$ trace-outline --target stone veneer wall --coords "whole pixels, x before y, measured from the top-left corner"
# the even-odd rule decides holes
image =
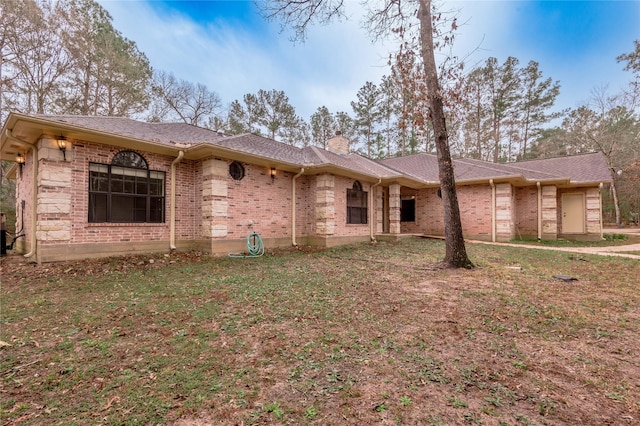
[[[588,188],[586,191],[586,228],[587,234],[594,234],[601,236],[602,231],[601,224],[601,209],[600,188]]]
[[[389,234],[397,234],[401,233],[401,197],[401,186],[398,184],[391,184],[389,187]]]
[[[315,224],[314,233],[319,236],[332,236],[335,232],[335,221],[336,217],[335,206],[335,176],[327,174],[323,174],[316,177]]]
[[[515,237],[515,230],[514,215],[515,211],[514,204],[514,196],[512,184],[507,183],[500,183],[495,185],[495,215],[496,237],[496,241],[509,241]]]
[[[557,187],[549,185],[547,186],[542,186],[542,239],[549,239],[553,240],[557,239],[558,233],[558,208]]]

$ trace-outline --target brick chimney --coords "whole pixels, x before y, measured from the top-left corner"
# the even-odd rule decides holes
[[[342,136],[342,132],[338,130],[335,136],[331,138],[327,141],[327,149],[335,153],[347,155],[349,154],[349,141],[346,137]]]

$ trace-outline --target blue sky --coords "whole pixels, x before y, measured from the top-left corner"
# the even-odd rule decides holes
[[[298,114],[307,120],[318,107],[325,105],[331,112],[344,111],[352,113],[350,103],[367,80],[379,84],[382,75],[388,74],[387,59],[394,46],[391,41],[372,43],[360,23],[362,8],[358,0],[346,0],[348,20],[325,26],[313,26],[305,43],[291,43],[289,33],[281,32],[279,22],[265,22],[251,0],[222,1],[98,0],[113,15],[115,27],[126,37],[136,42],[140,50],[146,54],[155,69],[171,72],[179,78],[195,83],[202,83],[219,94],[225,106],[247,93],[273,89],[284,90]],[[588,101],[593,90],[607,86],[610,93],[619,91],[631,77],[614,58],[633,49],[633,40],[640,39],[640,1],[445,1],[445,9],[458,9],[461,26],[454,49],[458,56],[467,56],[468,68],[494,55],[501,63],[509,56],[517,57],[523,67],[531,60],[539,62],[543,75],[560,81],[561,91],[555,109],[574,108]]]

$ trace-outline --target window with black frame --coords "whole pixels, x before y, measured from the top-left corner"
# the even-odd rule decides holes
[[[368,218],[368,211],[367,207],[368,203],[368,192],[363,191],[361,183],[359,181],[355,181],[351,189],[347,189],[347,224],[367,224]]]
[[[120,151],[113,159],[111,164],[89,163],[89,223],[162,223],[165,219],[164,205],[165,201],[165,172],[149,170],[147,163],[141,155],[132,151]]]

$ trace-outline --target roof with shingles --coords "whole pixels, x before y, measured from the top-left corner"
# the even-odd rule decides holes
[[[453,159],[455,179],[459,182],[518,177],[531,181],[542,181],[567,179],[574,183],[610,182],[611,176],[603,153],[596,152],[571,156],[524,161],[512,163],[493,163],[471,159]],[[438,171],[437,156],[429,154],[416,154],[408,156],[381,160],[381,163],[424,181],[438,181]]]
[[[375,178],[394,179],[406,178],[425,184],[433,184],[439,181],[437,156],[429,154],[418,154],[375,161],[356,154],[339,154],[315,146],[300,148],[257,135],[248,133],[232,136],[184,123],[151,123],[120,117],[61,115],[19,114],[25,117],[33,117],[61,126],[66,125],[106,134],[164,145],[178,149],[207,146],[222,148],[253,156],[301,167],[328,166]],[[460,183],[493,179],[523,179],[527,181],[568,180],[573,184],[580,183],[611,182],[611,175],[604,156],[601,152],[572,156],[533,160],[503,164],[471,159],[457,159],[453,160],[456,181]]]

